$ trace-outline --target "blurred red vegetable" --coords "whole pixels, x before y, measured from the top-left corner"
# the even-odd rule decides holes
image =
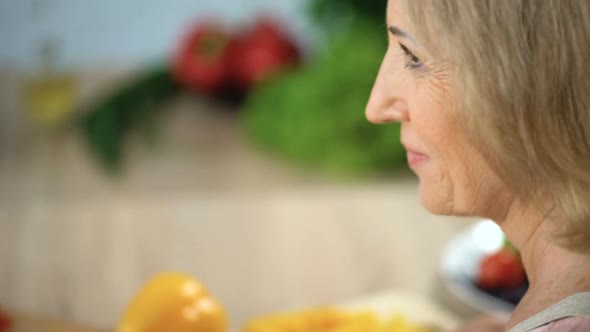
[[[213,21],[207,21],[196,25],[189,32],[183,40],[177,53],[174,60],[173,69],[174,76],[179,83],[197,92],[210,93],[215,93],[222,89],[227,81],[228,77],[227,54],[227,49],[230,42],[230,36],[219,24]]]
[[[10,316],[0,308],[0,332],[5,332],[9,331],[12,325],[12,320]]]
[[[175,78],[178,82],[196,92],[214,95],[230,92],[240,95],[246,93],[253,87],[273,75],[297,63],[300,59],[299,52],[295,44],[277,21],[265,17],[257,21],[252,27],[232,36],[222,28],[220,23],[212,20],[202,22],[195,25],[182,41],[175,58],[173,72]]]
[[[286,68],[295,65],[300,59],[299,52],[294,42],[287,34],[279,23],[269,18],[261,18],[252,29],[248,30],[234,39],[228,51],[232,78],[236,86],[242,89],[247,90],[271,76]]]

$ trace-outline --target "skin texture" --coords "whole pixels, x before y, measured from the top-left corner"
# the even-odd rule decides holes
[[[385,56],[366,109],[366,118],[377,125],[400,121],[402,128],[401,140],[408,151],[409,164],[420,180],[420,198],[425,208],[436,214],[462,216],[479,216],[495,220],[502,228],[506,235],[521,253],[530,284],[529,290],[503,329],[507,329],[574,293],[590,290],[590,254],[578,254],[561,248],[547,239],[557,231],[555,224],[545,221],[543,216],[532,207],[523,205],[502,183],[466,135],[459,124],[455,103],[457,92],[453,90],[453,86],[449,68],[438,59],[428,57],[415,35],[400,1],[389,0],[387,12],[387,24],[403,30],[408,36],[389,33],[389,47]],[[486,317],[469,323],[460,331],[498,331],[498,325]],[[407,53],[400,47],[400,43],[406,47]]]
[[[492,316],[485,315],[476,318],[464,324],[457,332],[502,332],[506,326],[506,322]]]

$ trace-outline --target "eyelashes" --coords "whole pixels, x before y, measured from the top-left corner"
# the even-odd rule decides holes
[[[406,68],[415,69],[424,69],[424,62],[413,53],[404,45],[400,43],[399,44],[399,45],[402,50],[403,51],[406,58]]]

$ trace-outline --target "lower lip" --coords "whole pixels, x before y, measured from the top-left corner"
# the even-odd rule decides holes
[[[416,167],[425,162],[429,159],[426,155],[411,151],[407,151],[407,158],[409,166],[413,168]]]

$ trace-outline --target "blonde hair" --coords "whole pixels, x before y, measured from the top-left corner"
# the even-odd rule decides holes
[[[517,197],[527,204],[537,204],[543,213],[557,224],[560,230],[553,239],[562,246],[578,252],[590,252],[590,62],[590,0],[406,0],[405,5],[420,44],[448,65],[453,76],[459,99],[459,113],[466,128],[494,170]]]

